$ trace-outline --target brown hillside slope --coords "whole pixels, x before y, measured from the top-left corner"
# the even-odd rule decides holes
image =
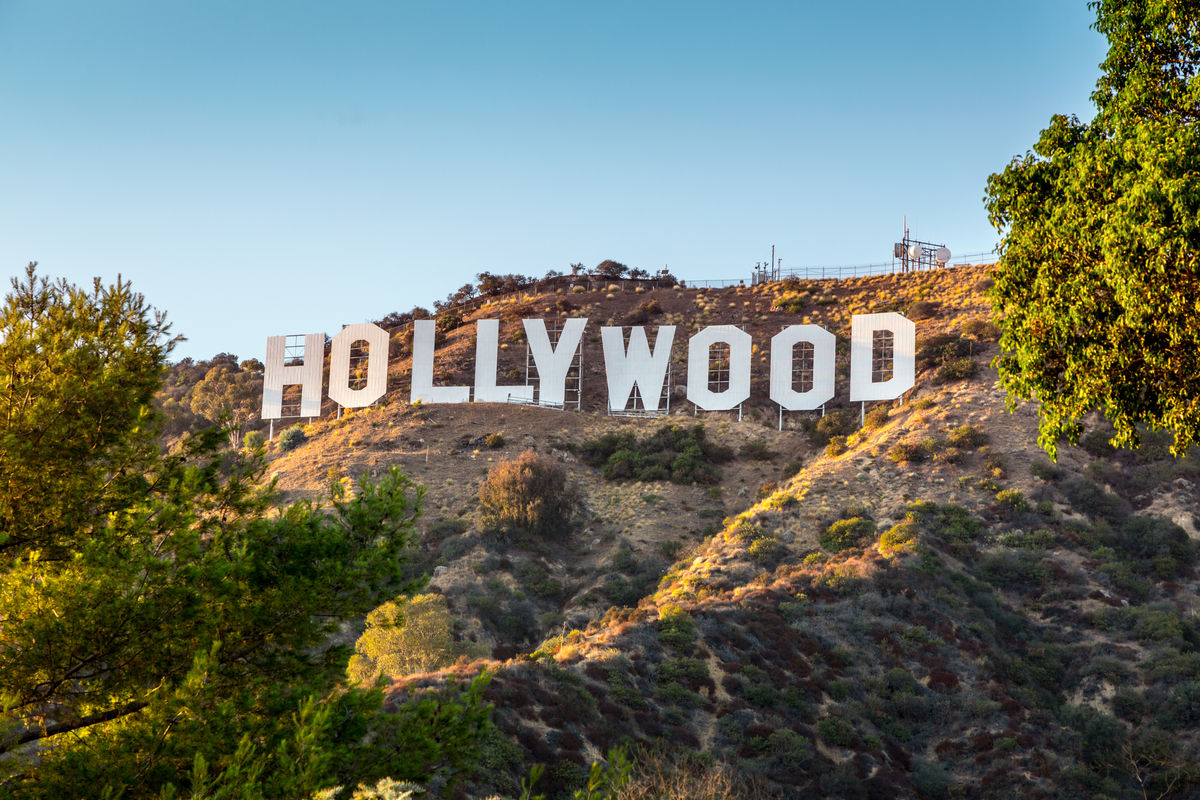
[[[540,791],[568,797],[591,761],[625,738],[673,753],[700,753],[701,770],[723,767],[781,797],[998,797],[1193,796],[1200,786],[1200,632],[1197,628],[1197,499],[1200,495],[1200,459],[1171,460],[1157,435],[1135,453],[1113,453],[1099,423],[1052,466],[1036,447],[1036,408],[1007,412],[988,363],[996,350],[984,325],[981,269],[821,284],[815,292],[837,303],[812,302],[790,317],[766,309],[797,288],[774,285],[721,293],[674,292],[663,317],[696,308],[707,325],[745,317],[756,343],[805,313],[844,338],[851,311],[906,309],[917,320],[922,368],[912,394],[871,414],[870,427],[831,441],[815,415],[789,415],[781,433],[768,406],[754,406],[743,423],[714,413],[694,418],[683,402],[667,420],[641,421],[510,406],[409,407],[400,402],[312,425],[309,443],[273,462],[282,486],[293,494],[315,491],[330,473],[398,464],[430,488],[422,546],[428,568],[463,624],[462,635],[492,648],[494,720],[508,742],[489,745],[474,794],[511,793],[529,762],[550,765]],[[568,465],[587,497],[586,519],[566,541],[545,542],[489,531],[474,501],[488,462],[533,447]],[[709,437],[738,452],[713,486],[611,482],[586,463],[584,443],[606,432],[704,421]],[[474,661],[439,673],[399,678],[395,698],[482,668]],[[450,377],[469,375],[468,332],[458,329],[461,361],[447,360]],[[590,318],[629,312],[605,297],[588,300]],[[506,445],[488,450],[482,437],[502,431]]]
[[[983,317],[986,305],[978,287],[987,279],[981,266],[912,275],[708,290],[657,289],[647,292],[602,291],[502,298],[475,308],[438,348],[442,383],[473,380],[473,319],[502,318],[501,342],[513,342],[501,355],[499,374],[525,364],[524,348],[514,341],[522,316],[538,316],[566,297],[574,307],[568,313],[589,318],[584,355],[584,414],[502,404],[477,404],[413,407],[406,403],[411,360],[404,331],[394,336],[389,395],[374,408],[332,413],[305,427],[309,441],[291,453],[272,452],[272,469],[287,499],[320,494],[330,482],[398,466],[427,488],[422,566],[434,574],[434,584],[460,606],[469,637],[504,655],[533,645],[565,623],[576,627],[600,616],[611,603],[630,604],[648,592],[680,552],[689,552],[720,529],[722,518],[746,509],[760,493],[820,456],[828,439],[819,412],[786,414],[779,432],[777,412],[767,398],[767,342],[783,325],[814,321],[840,336],[838,392],[829,410],[851,430],[857,428],[858,407],[848,410],[846,383],[850,316],[855,313],[901,309],[914,315],[922,342]],[[480,523],[476,497],[489,466],[529,448],[554,454],[585,492],[587,513],[583,526],[566,542],[523,547],[488,533]],[[603,413],[605,391],[598,329],[600,324],[618,324],[651,299],[663,308],[649,324],[679,324],[673,351],[675,399],[670,416],[651,420],[610,417]],[[743,455],[724,465],[717,485],[682,485],[662,481],[622,483],[607,481],[585,465],[581,445],[604,434],[630,432],[645,436],[665,425],[690,425],[705,423],[709,438]],[[707,324],[744,324],[756,343],[753,393],[739,423],[736,412],[698,414],[682,397],[686,378],[686,338]],[[545,591],[489,614],[477,607],[495,605],[485,599],[521,591],[521,571],[538,576]],[[985,341],[965,340],[980,358],[990,345]],[[485,442],[493,433],[503,436],[504,445],[492,450]],[[779,297],[800,311],[779,310]]]

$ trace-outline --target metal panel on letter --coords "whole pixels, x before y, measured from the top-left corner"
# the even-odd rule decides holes
[[[435,350],[435,322],[431,320],[416,320],[414,324],[412,381],[410,397],[412,402],[432,403],[465,403],[470,401],[471,388],[467,386],[433,386],[433,369]]]
[[[551,346],[544,319],[523,319],[527,342],[532,352],[538,375],[538,403],[542,405],[562,405],[565,400],[566,379],[578,349],[588,318],[567,318],[556,345]]]
[[[647,411],[657,411],[670,358],[675,326],[658,326],[654,352],[650,351],[644,327],[638,326],[632,328],[627,353],[623,342],[622,327],[602,327],[601,333],[608,390],[608,407],[610,412],[621,412],[628,403],[631,392],[636,384]]]
[[[305,352],[303,365],[285,365],[286,336],[268,336],[263,388],[262,419],[282,419],[283,390],[286,385],[302,385],[300,417],[319,417],[320,413],[324,340],[324,334],[318,333],[305,335]]]
[[[915,324],[899,313],[890,312],[876,314],[854,315],[852,319],[850,398],[851,402],[886,400],[898,398],[915,384]],[[874,336],[875,331],[890,331],[893,335],[893,371],[890,380],[874,382],[872,376]]]
[[[346,326],[332,339],[328,396],[333,401],[346,408],[368,407],[386,393],[389,341],[387,331],[372,323],[359,323]],[[365,388],[353,389],[349,387],[351,350],[352,343],[362,340],[368,343],[367,379]]]
[[[819,408],[835,396],[835,367],[836,337],[822,327],[815,325],[796,325],[787,327],[771,339],[770,399],[786,410],[793,411],[810,410]],[[811,390],[803,392],[796,391],[793,384],[793,363],[796,345],[802,342],[812,343],[813,349],[813,377]]]
[[[752,337],[747,333],[732,325],[707,326],[689,340],[687,398],[699,408],[705,410],[731,410],[750,397]],[[724,343],[729,345],[729,386],[721,392],[713,392],[708,385],[708,370],[712,344]]]
[[[496,380],[498,356],[498,343],[499,319],[482,319],[477,321],[475,376],[474,398],[475,402],[497,402],[501,403],[514,402],[531,403],[533,398],[532,387],[521,385],[497,385]]]

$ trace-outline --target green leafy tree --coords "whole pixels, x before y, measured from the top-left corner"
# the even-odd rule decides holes
[[[241,368],[224,365],[213,366],[202,379],[191,390],[188,400],[191,411],[215,424],[227,421],[230,446],[235,448],[241,446],[241,439],[244,427],[258,416],[261,404],[264,369],[256,358],[242,362]]]
[[[453,634],[453,620],[442,595],[429,593],[387,602],[367,615],[366,629],[356,644],[356,653],[349,661],[348,676],[357,685],[372,686],[379,677],[398,678],[414,672],[431,670],[452,665],[461,655],[482,655],[466,643],[456,641]]]
[[[32,264],[0,308],[0,368],[5,378],[0,430],[0,797],[297,797],[332,783],[352,761],[363,779],[423,777],[443,755],[442,744],[461,754],[487,717],[476,686],[460,700],[430,698],[403,719],[380,715],[381,695],[338,690],[350,652],[330,638],[340,622],[422,583],[401,578],[423,491],[394,469],[375,482],[362,478],[351,500],[335,499],[326,507],[303,502],[272,513],[273,486],[262,486],[260,454],[219,453],[220,430],[189,438],[170,456],[160,452],[151,404],[173,343],[165,320],[124,282],[84,290],[38,278]],[[396,759],[361,747],[369,720],[378,718],[395,731],[423,717],[423,733],[410,750],[436,754],[408,774],[391,774]]]
[[[593,271],[596,276],[601,278],[614,280],[622,277],[628,273],[629,267],[626,265],[611,259],[608,259],[601,262],[595,267]]]
[[[1098,112],[1091,122],[1055,115],[1031,151],[988,179],[986,203],[991,222],[1003,235],[991,299],[1002,330],[1002,354],[997,363],[1002,383],[1012,397],[1040,401],[1041,445],[1054,457],[1059,440],[1077,441],[1081,416],[1100,408],[1115,427],[1114,445],[1137,446],[1139,422],[1174,431],[1174,453],[1183,453],[1200,434],[1200,243],[1200,17],[1197,4],[1178,0],[1107,0],[1088,4],[1097,13],[1096,29],[1107,37],[1109,48],[1093,98]]]

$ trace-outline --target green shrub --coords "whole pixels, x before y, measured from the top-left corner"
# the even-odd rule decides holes
[[[978,365],[972,358],[961,358],[943,364],[938,368],[934,379],[935,383],[944,383],[971,378],[978,372]]]
[[[767,683],[760,683],[756,682],[747,688],[744,694],[746,700],[753,705],[765,708],[773,708],[779,703],[779,696],[778,691]]]
[[[817,445],[823,445],[828,444],[832,436],[846,436],[856,431],[859,423],[858,415],[852,409],[833,409],[828,411],[816,422],[812,439],[813,443]]]
[[[909,305],[906,316],[913,320],[919,320],[931,318],[937,315],[939,308],[939,304],[933,301],[925,300],[918,300]]]
[[[435,325],[437,331],[441,333],[445,333],[460,327],[463,323],[463,319],[460,312],[454,309],[444,311],[436,320]]]
[[[1116,534],[1114,545],[1124,554],[1143,562],[1152,562],[1141,567],[1142,572],[1160,568],[1153,565],[1154,560],[1170,558],[1175,564],[1193,564],[1197,546],[1182,528],[1169,520],[1154,516],[1138,514],[1129,516]],[[1167,567],[1167,561],[1159,561],[1161,567]]]
[[[656,299],[650,299],[638,305],[625,316],[622,321],[623,325],[630,326],[644,325],[663,312],[661,305]]]
[[[1200,681],[1189,681],[1172,688],[1165,709],[1166,722],[1171,728],[1194,729],[1200,725]]]
[[[752,560],[760,564],[765,564],[776,560],[784,555],[785,549],[779,540],[769,536],[762,536],[752,542],[748,550],[748,554]]]
[[[1079,437],[1079,446],[1095,458],[1104,458],[1113,456],[1116,451],[1110,441],[1115,432],[1112,428],[1091,430]]]
[[[561,536],[568,532],[581,507],[581,496],[577,488],[567,482],[566,474],[562,466],[552,459],[527,449],[515,460],[502,460],[491,468],[479,491],[479,501],[485,523],[495,528],[521,531],[537,535]]]
[[[298,424],[290,427],[281,432],[278,439],[280,449],[285,452],[290,451],[295,449],[305,442],[307,438],[302,425]]]
[[[765,440],[759,438],[755,438],[747,441],[740,449],[739,456],[752,460],[770,460],[776,456],[774,452],[770,450]]]
[[[949,444],[960,449],[969,450],[976,449],[988,443],[990,437],[987,433],[976,427],[968,424],[964,424],[953,430],[949,437]]]
[[[780,765],[788,770],[801,770],[812,761],[812,749],[808,739],[797,732],[786,728],[779,728],[772,732],[767,739],[768,751],[774,754],[779,760]]]
[[[684,657],[685,658],[668,658],[659,665],[657,675],[659,681],[680,683],[691,685],[707,680],[710,674],[706,662],[700,659]]]
[[[885,405],[877,405],[866,413],[863,419],[863,428],[870,430],[877,429],[885,425],[889,417],[889,408]]]
[[[668,605],[660,609],[658,625],[659,629],[659,640],[664,644],[680,650],[688,649],[695,639],[695,626],[693,620],[687,612],[674,605]]]
[[[1040,555],[1029,551],[1019,550],[1017,551],[1003,551],[986,556],[979,563],[980,575],[992,584],[1006,588],[1024,588],[1040,586],[1050,577],[1050,568]]]
[[[838,435],[831,437],[829,443],[826,447],[825,451],[827,456],[831,458],[837,457],[848,452],[847,441],[847,437]]]
[[[664,426],[649,436],[638,438],[634,432],[609,432],[595,439],[584,442],[581,448],[587,461],[591,466],[600,468],[604,479],[617,481],[628,480],[668,480],[683,484],[713,484],[719,480],[719,470],[714,466],[732,458],[732,451],[708,440],[702,423],[689,427],[672,425]]]
[[[950,541],[967,542],[977,537],[984,527],[982,520],[972,516],[966,508],[950,504],[940,505],[927,501],[922,501],[908,505],[905,510],[909,518],[919,523],[926,532],[943,539]]]
[[[497,432],[489,434],[485,437],[484,442],[485,446],[490,449],[498,449],[504,447],[505,443],[505,439],[502,433]]]
[[[940,800],[949,797],[953,779],[950,773],[941,764],[923,761],[918,761],[913,769],[912,778],[913,784],[923,795]]]
[[[1118,763],[1122,757],[1121,749],[1126,740],[1126,731],[1124,725],[1112,716],[1085,705],[1065,705],[1060,712],[1060,719],[1064,726],[1075,731],[1080,737],[1081,753],[1085,761],[1096,766],[1104,766]]]
[[[1053,532],[1046,529],[1039,529],[1031,531],[1026,537],[1021,546],[1031,549],[1036,549],[1043,550],[1052,547],[1055,541]]]
[[[253,430],[246,433],[243,439],[243,448],[248,451],[252,451],[261,447],[264,443],[265,437],[261,431]]]
[[[991,321],[984,318],[973,318],[964,323],[962,327],[962,331],[964,335],[982,341],[994,341],[998,340],[1000,333],[999,328]]]
[[[1124,627],[1132,631],[1139,640],[1146,642],[1176,642],[1181,643],[1187,638],[1195,639],[1195,630],[1173,605],[1168,602],[1161,602],[1142,606],[1134,606],[1118,610],[1123,618]]]
[[[909,462],[918,463],[926,460],[929,454],[924,442],[902,441],[895,444],[888,450],[888,457],[895,462],[899,463],[904,462]]]
[[[801,471],[804,467],[804,462],[798,459],[794,459],[785,464],[780,474],[782,479],[786,479],[792,477]]]
[[[833,716],[826,716],[817,721],[817,734],[828,744],[841,747],[847,747],[853,744],[856,738],[854,727],[841,717]]]
[[[1062,479],[1066,475],[1065,471],[1044,459],[1037,459],[1030,465],[1030,471],[1033,476],[1047,482],[1056,482]]]
[[[921,339],[917,342],[916,365],[917,369],[925,369],[946,364],[954,360],[971,354],[972,342],[954,334],[937,334],[930,337]]]
[[[1118,495],[1106,491],[1101,487],[1082,477],[1074,477],[1062,482],[1061,488],[1073,508],[1088,517],[1094,519],[1099,518],[1112,523],[1122,523],[1131,513],[1131,505]]]
[[[775,297],[772,303],[772,307],[779,310],[797,313],[801,311],[806,304],[807,295],[796,291],[788,291],[780,294]]]
[[[1014,488],[1000,491],[996,494],[995,499],[998,506],[1004,511],[1012,513],[1026,512],[1030,509],[1030,505],[1020,490]]]
[[[895,554],[901,551],[915,547],[919,530],[918,523],[911,521],[905,521],[895,525],[880,536],[878,547],[881,554],[888,556]]]
[[[820,536],[820,543],[823,548],[832,552],[836,552],[852,548],[861,547],[876,533],[877,527],[873,521],[860,517],[854,517],[849,519],[839,520],[831,524]]]
[[[658,684],[654,690],[654,695],[668,704],[685,708],[693,708],[701,706],[704,700],[695,692],[677,683],[667,682]]]
[[[678,540],[666,540],[658,543],[658,549],[659,553],[669,560],[674,560],[684,548],[684,543]]]
[[[420,594],[409,598],[401,597],[380,606],[367,615],[365,630],[357,642],[347,670],[350,681],[359,686],[372,687],[378,677],[398,678],[411,673],[449,666],[461,655],[483,655],[481,651],[471,648],[468,643],[454,641],[453,620],[449,614],[444,596],[437,594]]]
[[[888,670],[884,677],[885,684],[890,695],[917,695],[917,685],[916,681],[908,671],[902,668],[893,668]]]
[[[1007,477],[1007,465],[1006,461],[1002,455],[995,453],[988,453],[983,460],[983,465],[986,477],[993,479],[1003,479]]]

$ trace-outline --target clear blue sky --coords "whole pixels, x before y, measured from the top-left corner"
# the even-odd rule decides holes
[[[981,203],[987,176],[1030,147],[1053,112],[1092,116],[1089,98],[1105,48],[1083,0],[1013,0],[1009,2],[561,2],[245,2],[0,0],[0,262],[7,277],[37,259],[44,274],[82,282],[124,274],[189,337],[174,356],[262,356],[267,335],[326,331],[440,299],[482,270],[533,274],[611,259],[652,270],[668,264],[681,279],[742,278],[775,247],[784,267],[887,261],[905,215],[920,238],[945,242],[957,255],[991,249],[997,241]]]

